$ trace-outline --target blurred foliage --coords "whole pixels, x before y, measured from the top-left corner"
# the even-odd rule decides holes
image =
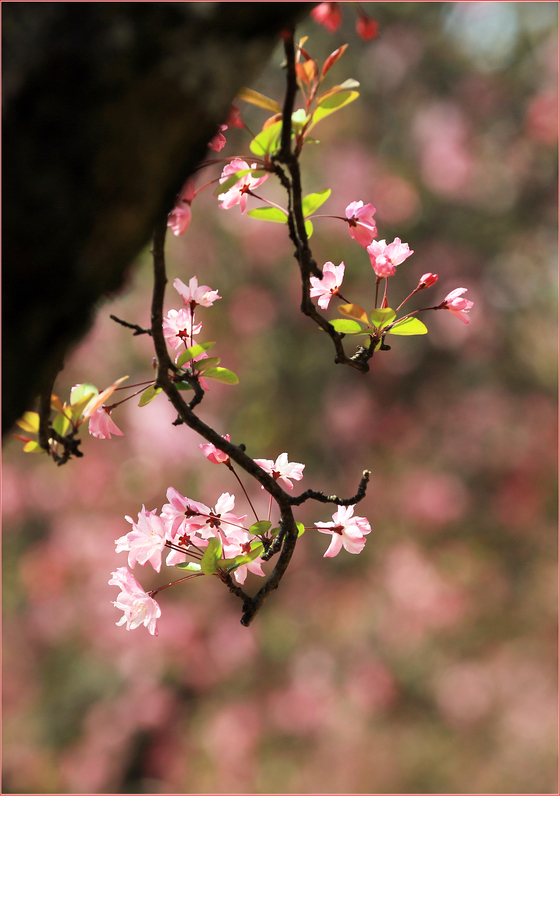
[[[27,793],[480,793],[548,793],[557,791],[556,413],[557,81],[557,3],[399,3],[363,4],[380,23],[380,39],[365,45],[355,36],[353,12],[345,3],[343,29],[333,37],[309,20],[299,29],[320,61],[344,41],[350,46],[332,75],[361,81],[361,99],[320,125],[303,161],[305,192],[333,189],[321,213],[340,215],[353,199],[375,204],[380,238],[399,236],[415,250],[390,284],[390,302],[407,295],[425,271],[440,273],[429,303],[462,285],[475,305],[469,327],[444,313],[421,314],[429,329],[427,337],[394,337],[391,353],[377,353],[367,376],[332,365],[332,345],[299,313],[298,272],[284,228],[219,209],[209,189],[194,200],[192,226],[182,238],[168,238],[168,277],[208,284],[224,298],[203,313],[204,336],[241,379],[240,386],[212,385],[201,415],[257,457],[275,457],[282,451],[307,465],[302,486],[351,495],[365,466],[373,470],[370,490],[357,511],[371,520],[372,532],[363,554],[322,560],[328,537],[307,533],[280,588],[248,631],[240,626],[238,601],[207,578],[164,593],[159,637],[116,629],[109,572],[125,561],[112,552],[127,515],[162,506],[169,485],[210,505],[224,489],[235,492],[224,467],[208,465],[187,428],[174,426],[163,395],[142,410],[132,402],[114,412],[126,438],[84,442],[85,457],[58,470],[42,457],[24,458],[20,445],[7,447],[4,459],[4,791]],[[109,312],[147,327],[151,289],[150,255],[147,249],[117,303],[100,309],[97,324],[62,374],[56,390],[62,396],[84,378],[102,388],[125,373],[131,384],[149,377],[152,353],[146,337],[135,337],[109,320]],[[368,306],[374,277],[367,255],[336,219],[316,219],[312,247],[317,262],[346,260],[345,298]],[[281,99],[283,84],[280,50],[254,89]],[[256,134],[263,124],[263,112],[240,102],[242,116]],[[245,150],[243,134],[230,128],[224,156]],[[326,516],[324,508],[308,503],[300,517],[307,523]],[[134,572],[148,591],[165,580],[138,568]],[[282,203],[282,194],[268,182],[260,191]],[[258,491],[249,487],[254,503],[264,505]],[[178,305],[170,286],[167,306]]]

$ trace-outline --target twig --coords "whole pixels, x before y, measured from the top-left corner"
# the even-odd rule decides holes
[[[113,314],[110,314],[110,318],[122,326],[127,327],[134,330],[134,336],[142,335],[143,334],[152,335],[152,329],[145,329],[140,326],[136,324],[130,323],[126,321],[119,318]]]

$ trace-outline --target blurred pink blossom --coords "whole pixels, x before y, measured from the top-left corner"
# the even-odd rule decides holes
[[[157,620],[161,615],[161,610],[158,604],[151,595],[147,594],[126,567],[119,567],[113,574],[108,583],[122,589],[116,601],[111,601],[115,607],[122,610],[124,614],[117,624],[119,626],[126,623],[126,630],[132,630],[143,624],[147,627],[151,634],[157,636],[158,632]]]
[[[102,406],[94,411],[90,417],[88,425],[89,433],[94,437],[101,439],[110,439],[112,434],[119,436],[123,436],[123,432],[116,426],[111,417],[111,413],[107,410],[105,406]]]
[[[226,130],[227,130],[228,126],[227,124],[221,124],[218,132],[208,144],[209,148],[217,152],[219,152],[223,149],[226,144],[226,137],[221,133]]]
[[[336,2],[325,2],[320,4],[311,10],[311,17],[325,28],[330,33],[336,32],[340,26],[342,21],[342,12],[340,3]]]
[[[356,27],[356,32],[362,40],[367,41],[375,39],[378,35],[379,29],[378,22],[359,9],[357,14]]]
[[[191,220],[191,204],[195,195],[193,179],[188,179],[177,198],[175,206],[168,216],[168,226],[175,236],[180,236],[186,231],[190,224]]]
[[[303,478],[303,470],[306,464],[292,463],[288,462],[288,457],[287,453],[281,453],[275,461],[263,459],[255,459],[254,461],[270,475],[276,480],[281,482],[287,490],[293,490],[292,479],[298,481]]]
[[[200,444],[199,447],[209,461],[215,464],[228,463],[230,458],[229,455],[218,449],[211,443]],[[230,441],[230,434],[222,435],[225,440]]]
[[[323,275],[322,279],[311,276],[310,281],[311,284],[310,297],[314,298],[318,298],[318,305],[323,309],[327,309],[332,296],[338,294],[338,289],[342,283],[344,277],[345,265],[343,261],[338,267],[331,262],[326,262],[323,267]]]
[[[365,536],[371,532],[369,521],[364,517],[354,516],[354,505],[346,507],[340,505],[331,522],[315,522],[316,529],[323,533],[332,534],[332,540],[323,557],[335,557],[343,547],[350,553],[357,554],[363,550],[366,542]]]
[[[460,287],[450,292],[445,298],[443,302],[438,308],[447,309],[455,316],[460,319],[463,323],[467,324],[470,322],[468,312],[473,307],[473,302],[468,300],[460,295],[465,293],[468,289]]]

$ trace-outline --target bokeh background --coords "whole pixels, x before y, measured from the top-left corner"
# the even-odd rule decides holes
[[[195,275],[224,298],[204,313],[204,338],[217,340],[222,363],[240,374],[239,387],[213,385],[200,412],[216,429],[245,444],[252,456],[274,458],[282,451],[307,466],[300,487],[354,494],[362,469],[372,469],[371,487],[356,513],[369,516],[373,530],[362,555],[322,559],[329,537],[312,532],[302,537],[287,577],[248,630],[239,625],[239,602],[214,579],[197,579],[161,594],[160,637],[116,627],[115,588],[107,585],[112,570],[126,562],[113,545],[142,506],[161,509],[168,486],[211,505],[224,490],[239,494],[227,471],[204,460],[197,436],[171,424],[174,415],[162,396],[142,410],[134,399],[113,414],[126,437],[101,442],[83,434],[84,457],[58,469],[43,456],[27,456],[13,439],[4,450],[3,791],[25,793],[555,793],[557,789],[556,401],[557,142],[557,3],[364,3],[381,27],[378,40],[365,44],[356,36],[354,7],[345,3],[343,26],[333,36],[309,19],[300,28],[311,54],[322,60],[342,42],[350,45],[326,86],[352,76],[361,82],[361,99],[322,123],[303,160],[305,192],[332,187],[332,196],[320,212],[339,216],[353,199],[375,204],[380,237],[406,240],[415,251],[390,282],[390,303],[399,303],[427,270],[440,274],[436,287],[420,296],[430,306],[461,285],[475,304],[468,327],[447,313],[424,313],[428,336],[393,338],[391,352],[376,354],[368,376],[332,364],[332,345],[299,312],[298,270],[283,228],[219,209],[210,189],[196,198],[190,231],[168,241],[168,275],[186,282]],[[77,381],[92,380],[100,389],[126,373],[131,383],[151,377],[150,343],[109,321],[109,312],[148,326],[151,287],[150,254],[146,249],[116,302],[100,306],[97,324],[58,378],[57,391],[64,399]],[[346,261],[345,297],[368,307],[374,279],[367,255],[337,219],[317,219],[312,247],[318,263]],[[254,88],[281,99],[283,87],[280,49]],[[256,132],[268,114],[240,102],[243,118]],[[328,518],[327,507],[309,502],[301,512],[304,523]],[[231,128],[223,157],[246,149],[244,134]],[[148,567],[133,570],[147,590],[166,581]],[[270,181],[260,192],[282,200]],[[169,286],[166,308],[180,306]],[[260,492],[249,485],[255,503],[265,506]]]

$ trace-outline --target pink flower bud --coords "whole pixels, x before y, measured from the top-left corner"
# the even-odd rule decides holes
[[[229,112],[226,120],[226,124],[231,127],[244,128],[244,124],[241,118],[240,113],[236,106],[232,105]]]
[[[228,463],[230,459],[229,455],[215,447],[211,442],[206,444],[200,444],[199,447],[210,462],[215,464]],[[230,434],[222,435],[225,440],[230,441]]]
[[[311,17],[317,22],[325,27],[328,32],[333,33],[339,28],[342,21],[342,12],[339,2],[326,2],[318,5],[311,12]]]
[[[356,23],[356,31],[362,40],[367,41],[375,39],[378,35],[378,22],[361,11],[359,11]]]
[[[438,275],[431,273],[425,273],[421,278],[418,285],[417,290],[430,287],[435,284],[438,279]]]

